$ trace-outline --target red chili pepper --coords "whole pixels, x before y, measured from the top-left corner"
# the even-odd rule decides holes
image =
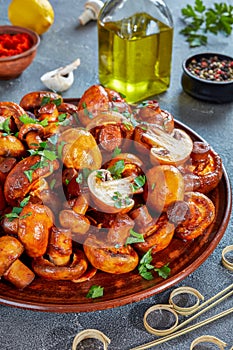
[[[21,53],[26,51],[32,47],[33,43],[30,37],[27,33],[10,34],[4,33],[6,34],[0,34],[0,57],[5,57],[17,55]]]

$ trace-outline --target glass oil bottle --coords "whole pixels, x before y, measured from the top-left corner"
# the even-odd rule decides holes
[[[102,85],[118,91],[125,96],[127,102],[133,103],[150,98],[167,90],[170,84],[170,78],[172,55],[173,27],[172,17],[169,9],[163,0],[111,0],[106,2],[100,13],[98,20],[99,62],[99,80]]]

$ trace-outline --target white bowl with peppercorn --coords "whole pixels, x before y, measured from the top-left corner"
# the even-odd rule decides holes
[[[199,99],[209,102],[218,103],[227,103],[233,101],[233,58],[229,56],[218,53],[200,53],[187,58],[183,63],[183,73],[181,83],[184,91],[193,97]]]

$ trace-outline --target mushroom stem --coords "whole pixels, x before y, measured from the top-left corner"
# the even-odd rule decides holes
[[[40,136],[37,132],[33,131],[32,131],[27,134],[25,139],[27,144],[30,149],[37,149],[42,141],[42,140]]]
[[[80,23],[83,25],[84,25],[90,21],[91,20],[97,20],[99,13],[104,4],[102,1],[98,0],[94,0],[90,1],[87,1],[85,5],[85,9],[84,11],[79,18]]]

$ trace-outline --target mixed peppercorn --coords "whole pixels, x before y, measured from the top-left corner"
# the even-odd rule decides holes
[[[0,34],[0,56],[1,58],[6,57],[17,55],[21,53],[26,51],[31,48],[33,44],[32,40],[28,34],[26,33],[21,33],[13,34],[3,33],[5,34]]]
[[[227,59],[221,59],[217,56],[212,56],[208,58],[204,57],[203,57],[197,60],[198,59],[192,59],[188,65],[187,66],[188,71],[192,74],[202,79],[213,81],[228,81],[233,80],[233,60]]]

